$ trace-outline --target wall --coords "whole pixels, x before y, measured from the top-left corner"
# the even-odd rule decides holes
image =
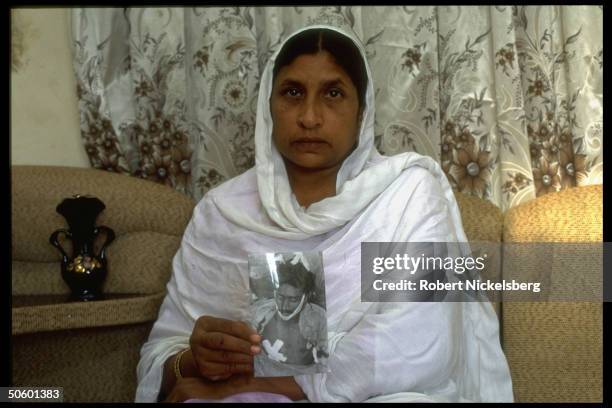
[[[73,72],[70,42],[70,8],[38,8],[36,9],[11,9],[12,50],[11,71],[11,164],[54,165],[77,167],[91,167],[81,142],[75,80]]]

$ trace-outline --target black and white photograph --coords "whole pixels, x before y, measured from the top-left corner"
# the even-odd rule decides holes
[[[262,353],[255,357],[255,377],[264,377],[287,376],[327,372],[328,340],[324,277],[321,252],[282,252],[282,253],[249,254],[249,267],[251,324],[261,336]]]

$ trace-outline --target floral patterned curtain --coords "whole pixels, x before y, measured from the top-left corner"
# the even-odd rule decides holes
[[[253,139],[259,76],[269,56],[289,33],[307,24],[322,23],[353,28],[365,45],[374,76],[376,95],[376,143],[382,153],[389,155],[412,150],[438,159],[454,189],[490,200],[503,210],[541,195],[578,185],[602,183],[603,103],[603,6],[332,6],[324,7],[245,7],[73,9],[72,19],[74,60],[84,145],[93,167],[142,177],[171,186],[198,199],[208,190],[254,165]]]

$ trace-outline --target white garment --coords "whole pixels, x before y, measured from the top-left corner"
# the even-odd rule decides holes
[[[513,401],[512,388],[508,365],[500,346],[498,321],[491,304],[478,302],[416,303],[361,303],[360,246],[362,242],[466,242],[457,205],[449,185],[439,166],[430,158],[411,153],[390,157],[381,157],[373,147],[374,98],[371,80],[366,93],[366,106],[357,149],[344,162],[337,178],[337,195],[313,204],[306,210],[300,207],[290,189],[282,159],[271,142],[271,122],[268,105],[273,57],[262,76],[256,132],[256,167],[210,191],[197,205],[173,262],[173,274],[167,286],[168,292],[148,340],[141,350],[136,401],[156,401],[160,387],[165,359],[187,345],[195,320],[203,315],[247,321],[249,301],[248,255],[270,252],[322,251],[325,282],[330,355],[328,361],[330,373],[303,375],[294,377],[310,401],[363,401],[374,397],[388,401]]]

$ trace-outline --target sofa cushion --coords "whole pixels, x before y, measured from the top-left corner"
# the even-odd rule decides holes
[[[113,229],[118,237],[127,233],[148,231],[181,237],[189,220],[195,204],[192,199],[166,186],[134,177],[100,170],[49,166],[11,166],[12,259],[18,261],[59,262],[61,258],[59,251],[49,243],[49,237],[52,232],[61,228],[67,228],[66,220],[56,212],[56,207],[65,198],[71,197],[76,194],[94,196],[103,201],[106,207],[96,221],[96,225],[105,225]]]
[[[503,242],[603,242],[603,185],[590,185],[577,187],[541,196],[536,199],[512,208],[506,212],[503,222]]]
[[[485,251],[489,256],[486,261],[487,267],[481,274],[481,278],[485,280],[491,280],[496,282],[501,280],[501,264],[500,247],[502,235],[502,229],[503,215],[500,209],[490,202],[477,197],[467,195],[459,192],[454,192],[461,215],[464,231],[470,243],[471,250],[474,251],[474,256],[478,255],[478,251]],[[499,318],[500,312],[500,302],[495,300],[492,304]]]
[[[500,209],[490,202],[476,197],[467,195],[456,191],[455,195],[461,214],[464,230],[470,242],[475,241],[500,242],[502,238],[503,215]]]
[[[164,291],[171,274],[172,267],[171,262],[180,244],[181,237],[154,232],[144,231],[142,232],[129,232],[117,237],[107,250],[107,266],[108,274],[103,287],[105,293],[124,294],[152,294]],[[69,289],[61,276],[61,263],[57,261],[51,262],[13,261],[12,266],[12,295],[26,295],[65,294],[69,293]]]

